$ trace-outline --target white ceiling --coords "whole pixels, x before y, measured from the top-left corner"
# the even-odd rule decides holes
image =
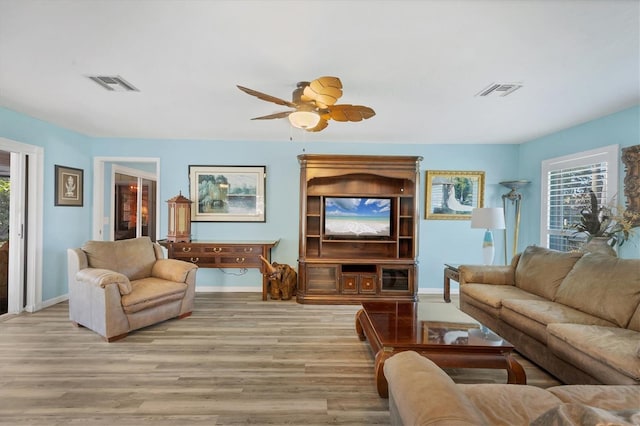
[[[272,141],[303,140],[414,143],[519,143],[640,104],[640,0],[539,0],[325,1],[103,0],[0,0],[0,105],[91,136],[110,137]],[[237,83],[288,100],[297,82],[327,75],[341,77],[345,93],[338,103],[370,105],[378,115],[360,123],[332,122],[322,133],[304,133],[289,128],[288,120],[252,121],[248,119],[288,109],[247,95],[236,88]],[[119,75],[141,90],[133,93],[108,92],[86,77],[91,75]],[[493,82],[521,82],[525,86],[506,97],[478,98],[476,94]]]

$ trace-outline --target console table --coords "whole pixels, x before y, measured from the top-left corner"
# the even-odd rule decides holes
[[[263,263],[259,257],[262,256],[271,262],[271,249],[277,245],[280,240],[258,241],[203,241],[193,240],[189,242],[171,242],[164,239],[157,242],[168,250],[168,258],[191,262],[203,268],[255,268],[260,270],[263,275],[262,284],[262,300],[267,300],[267,288],[269,283]]]

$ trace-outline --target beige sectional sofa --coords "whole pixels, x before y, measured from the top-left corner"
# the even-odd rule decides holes
[[[146,237],[116,241],[89,241],[80,248],[68,249],[69,316],[73,323],[89,328],[102,336],[109,342],[125,336],[131,331],[172,318],[189,316],[192,312],[195,294],[195,279],[197,266],[191,263],[173,259],[165,259],[161,246]]]
[[[478,320],[512,343],[519,352],[558,378],[565,384],[640,384],[640,259],[623,259],[601,254],[563,253],[531,245],[514,257],[510,266],[488,266],[464,265],[460,267],[460,309]]]
[[[408,426],[431,425],[453,426],[468,425],[514,426],[523,425],[545,426],[553,425],[640,425],[640,386],[628,385],[566,385],[544,389],[526,385],[490,384],[455,384],[448,375],[430,360],[411,351],[405,351],[391,357],[384,363],[384,373],[388,383],[391,424]]]

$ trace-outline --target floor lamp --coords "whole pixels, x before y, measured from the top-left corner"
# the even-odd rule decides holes
[[[510,200],[512,205],[515,205],[515,209],[514,232],[512,253],[512,257],[516,255],[520,223],[520,211],[522,196],[522,194],[517,191],[530,183],[530,181],[524,180],[514,180],[512,181],[506,181],[500,182],[500,184],[510,189],[509,193],[502,195],[504,213],[506,223],[507,204],[507,200]],[[505,226],[504,233],[504,238],[505,242],[504,247],[504,257],[505,265],[508,264],[507,230]]]

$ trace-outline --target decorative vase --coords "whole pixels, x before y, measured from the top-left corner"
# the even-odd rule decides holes
[[[599,253],[613,256],[617,256],[616,252],[609,243],[610,237],[594,237],[586,243],[583,247],[582,251],[586,253]]]

